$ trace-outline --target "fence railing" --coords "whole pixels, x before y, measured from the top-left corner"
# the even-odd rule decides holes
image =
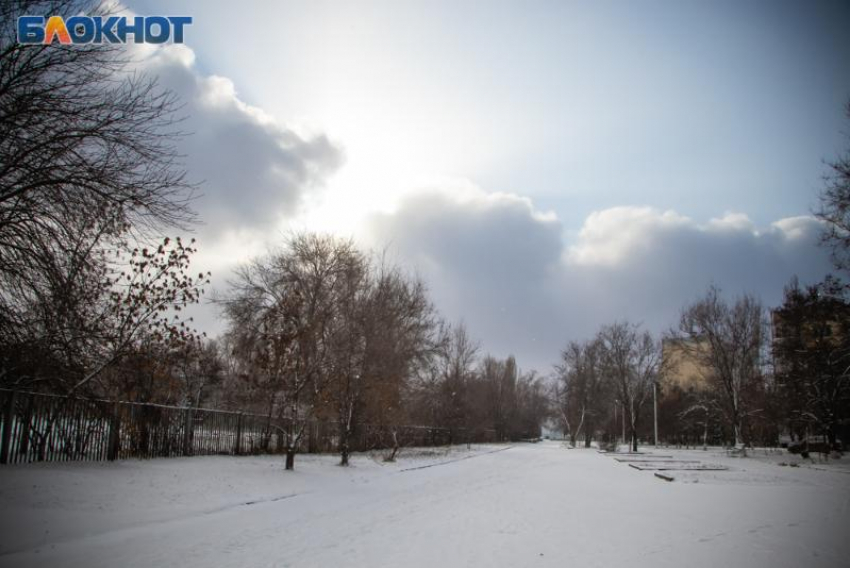
[[[284,433],[289,424],[285,421],[258,414],[127,402],[115,402],[0,389],[0,464],[24,463],[38,461],[86,461],[221,454],[235,455],[284,452]],[[349,444],[353,452],[392,446],[392,431],[401,446],[430,446],[469,441],[480,442],[495,441],[493,430],[479,430],[475,432],[416,426],[385,427],[362,424]],[[334,422],[309,421],[300,442],[299,452],[335,452],[339,443],[338,431]]]

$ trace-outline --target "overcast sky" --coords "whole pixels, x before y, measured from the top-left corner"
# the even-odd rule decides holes
[[[515,354],[521,367],[548,372],[565,342],[591,336],[602,323],[628,318],[659,332],[675,323],[680,308],[714,283],[731,295],[749,290],[774,306],[791,275],[813,282],[829,271],[828,257],[817,245],[819,225],[810,217],[829,161],[850,147],[844,107],[850,96],[850,5],[846,2],[539,1],[233,2],[130,0],[126,4],[138,14],[192,15],[185,45],[149,51],[143,65],[184,98],[191,136],[183,144],[191,177],[205,182],[197,207],[207,224],[199,229],[200,263],[213,271],[215,287],[223,288],[234,265],[264,251],[290,229],[322,230],[356,238],[365,248],[389,247],[396,259],[426,278],[437,306],[451,321],[463,319],[486,353]],[[219,332],[211,307],[199,313],[203,328]]]

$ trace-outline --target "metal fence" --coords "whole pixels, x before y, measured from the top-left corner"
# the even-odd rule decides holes
[[[0,464],[24,463],[38,461],[86,461],[221,454],[237,455],[263,453],[281,453],[285,451],[284,434],[289,424],[284,421],[257,414],[150,404],[96,400],[0,389],[0,409],[3,413],[0,428]],[[354,452],[393,446],[392,432],[401,446],[430,446],[469,441],[480,442],[495,441],[493,430],[465,431],[415,426],[382,427],[362,424],[349,444]],[[299,451],[315,453],[336,451],[339,441],[335,422],[310,421],[300,441]]]

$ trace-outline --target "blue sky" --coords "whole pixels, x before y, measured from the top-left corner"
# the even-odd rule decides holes
[[[606,318],[628,317],[659,330],[674,323],[677,310],[712,282],[734,293],[752,290],[774,304],[791,273],[813,281],[829,269],[824,253],[815,247],[817,226],[808,218],[826,171],[824,163],[848,148],[845,105],[850,96],[850,4],[843,2],[247,2],[130,1],[127,6],[139,14],[187,14],[195,18],[186,40],[195,58],[184,65],[200,83],[188,96],[204,100],[208,91],[231,106],[226,118],[220,106],[201,123],[206,134],[190,145],[207,160],[190,159],[190,172],[212,183],[198,209],[215,223],[200,232],[215,273],[226,274],[232,264],[259,251],[287,228],[313,228],[354,236],[370,247],[391,244],[401,260],[429,279],[438,304],[450,319],[464,318],[487,351],[515,353],[530,366],[544,367],[557,358],[558,344],[592,334]],[[251,148],[262,136],[222,151],[220,142],[249,115],[288,155]],[[222,205],[244,190],[237,224]],[[274,161],[264,175],[262,156]],[[159,67],[170,78],[175,68]]]

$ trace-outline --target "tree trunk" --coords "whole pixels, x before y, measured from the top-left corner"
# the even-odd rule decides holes
[[[348,424],[342,426],[340,433],[340,443],[339,448],[341,459],[340,466],[349,466],[350,444],[351,433]]]
[[[285,470],[289,471],[294,470],[294,461],[296,452],[294,447],[288,447],[286,450],[285,466]]]
[[[393,449],[391,455],[384,460],[387,462],[394,462],[399,448],[399,444],[398,439],[397,432],[395,428],[393,428],[392,431]]]
[[[741,433],[741,425],[740,420],[736,418],[734,426],[734,445],[736,449],[743,448],[743,443]]]
[[[572,447],[576,447],[576,440],[580,434],[584,424],[586,411],[585,407],[583,405],[582,409],[580,421],[575,433],[572,439]]]

